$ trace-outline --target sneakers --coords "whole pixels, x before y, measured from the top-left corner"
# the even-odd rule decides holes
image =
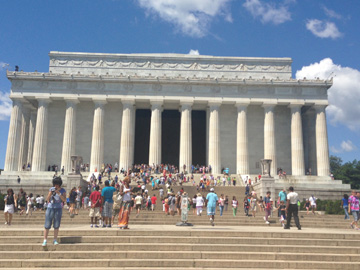
[[[264,221],[266,221],[266,217],[265,216],[263,217]]]
[[[105,228],[106,228],[106,224],[103,224],[102,227]]]
[[[108,224],[107,227],[110,228],[112,227],[111,224]]]
[[[9,222],[5,222],[5,225],[9,224],[7,223]]]
[[[93,224],[91,224],[90,227],[93,228]]]
[[[46,247],[47,245],[47,240],[44,240],[42,244],[43,247]]]
[[[54,245],[59,245],[59,244],[56,239],[55,241],[54,239],[53,244]]]
[[[353,229],[354,229],[354,227],[352,223],[350,223],[350,228]]]
[[[290,229],[290,227],[284,226],[284,229]]]
[[[99,228],[99,226],[97,225],[93,226],[96,228]]]
[[[270,222],[268,221],[264,222],[267,224],[270,224]]]

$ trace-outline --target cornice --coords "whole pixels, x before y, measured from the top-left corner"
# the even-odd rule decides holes
[[[22,84],[23,81],[28,80],[38,80],[40,85],[39,86],[55,81],[62,81],[73,82],[74,85],[78,82],[98,82],[100,87],[104,83],[150,83],[155,85],[164,84],[179,84],[196,85],[200,84],[209,85],[227,85],[248,86],[289,86],[293,87],[297,86],[320,87],[330,88],[334,82],[332,80],[323,80],[317,79],[313,80],[305,79],[295,79],[291,78],[284,80],[279,78],[273,79],[268,79],[265,77],[261,79],[247,78],[243,78],[236,76],[234,78],[220,77],[214,77],[209,75],[206,77],[198,77],[195,75],[191,77],[185,77],[180,75],[176,76],[152,76],[150,73],[148,76],[128,75],[120,74],[116,76],[108,75],[85,75],[80,73],[76,74],[68,74],[64,73],[60,74],[51,72],[47,73],[31,72],[19,72],[7,71],[7,78],[17,84]]]

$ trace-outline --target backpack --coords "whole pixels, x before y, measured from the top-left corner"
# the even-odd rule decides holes
[[[167,204],[170,205],[171,205],[172,197],[169,197],[168,200]]]

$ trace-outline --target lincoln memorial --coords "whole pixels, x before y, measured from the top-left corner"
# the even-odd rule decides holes
[[[12,85],[10,97],[13,101],[6,155],[4,175],[21,171],[30,163],[30,174],[48,170],[49,165],[57,164],[60,168],[64,167],[66,173],[72,171],[71,155],[81,156],[84,163],[90,163],[90,173],[99,170],[104,163],[119,164],[119,168],[127,169],[133,164],[174,164],[180,168],[190,168],[192,164],[211,165],[213,174],[220,174],[223,168],[229,168],[230,174],[243,175],[258,175],[261,171],[260,159],[272,159],[271,172],[275,177],[279,167],[288,175],[300,179],[308,175],[320,179],[330,179],[328,142],[325,109],[328,104],[327,91],[332,85],[332,81],[314,78],[292,79],[291,58],[224,57],[175,54],[117,54],[58,52],[53,50],[50,54],[49,72],[8,71],[7,76]]]

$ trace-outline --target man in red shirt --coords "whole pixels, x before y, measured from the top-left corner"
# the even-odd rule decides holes
[[[99,186],[96,186],[95,191],[92,192],[89,198],[91,203],[91,206],[89,215],[91,218],[91,223],[90,227],[99,227],[97,224],[98,218],[102,217],[101,216],[100,212],[100,208],[102,204],[101,194],[99,191]],[[95,224],[94,221],[94,217],[95,219]]]
[[[151,204],[152,202],[151,207],[152,211],[154,211],[156,204],[157,198],[155,194],[151,197]]]

